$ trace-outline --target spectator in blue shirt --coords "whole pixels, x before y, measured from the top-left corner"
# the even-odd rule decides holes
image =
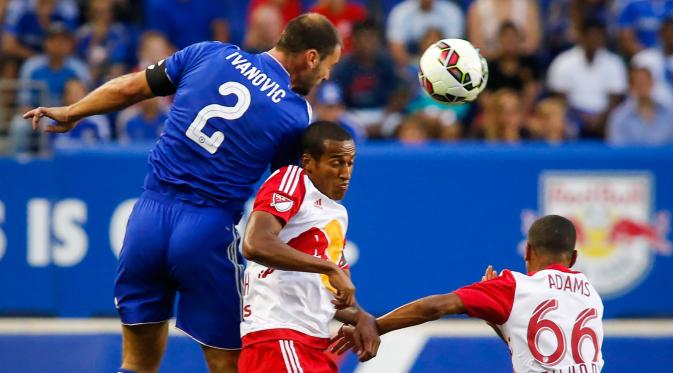
[[[632,0],[625,4],[618,17],[619,35],[619,41],[622,51],[628,56],[632,56],[644,48],[649,48],[657,46],[658,42],[658,34],[661,24],[664,19],[673,15],[673,0]]]
[[[156,141],[162,133],[164,124],[167,118],[167,109],[163,97],[158,97],[153,99],[143,101],[137,105],[135,109],[139,112],[124,123],[125,122],[118,123],[118,132],[120,141],[124,143]]]
[[[338,123],[350,133],[356,143],[363,142],[365,134],[362,129],[355,123],[351,121],[346,112],[346,108],[343,104],[343,96],[340,88],[335,82],[327,81],[322,84],[318,89],[316,93],[316,101],[313,106],[315,118],[317,120],[329,121]]]
[[[72,11],[68,11],[67,8],[59,7],[56,0],[36,0],[34,7],[24,4],[17,5],[14,9],[8,10],[4,22],[2,40],[2,48],[4,53],[23,59],[27,59],[42,51],[42,44],[48,28],[53,23],[57,22],[65,25],[73,30],[76,21],[77,13]]]
[[[110,123],[107,117],[103,115],[95,115],[83,119],[70,131],[66,133],[56,133],[52,134],[52,145],[56,147],[91,145],[108,142],[110,141]],[[66,82],[64,89],[64,105],[70,105],[75,103],[87,94],[87,89],[83,83],[76,79],[71,79]]]
[[[115,22],[115,18],[112,0],[91,0],[88,6],[88,19],[86,24],[79,28],[76,34],[76,47],[78,56],[89,65],[94,82],[106,81],[121,75],[125,72],[125,62],[127,58],[129,42],[126,27],[120,23]]]
[[[226,20],[227,1],[221,0],[145,0],[145,15],[148,28],[161,31],[179,50],[194,43],[210,40],[221,41],[225,42],[229,40],[229,32]]]
[[[342,60],[335,68],[333,74],[333,79],[340,87],[344,96],[344,102],[358,124],[364,127],[370,127],[377,133],[377,127],[384,121],[388,110],[388,106],[399,85],[400,81],[395,71],[394,63],[382,46],[379,30],[371,20],[355,24],[353,32],[353,45],[352,54]]]
[[[91,80],[86,64],[72,56],[73,44],[73,38],[68,28],[61,24],[56,23],[51,25],[44,42],[45,54],[38,55],[27,60],[20,69],[20,79],[22,87],[19,99],[21,106],[60,106],[62,102],[62,96],[67,81],[74,78],[82,81],[85,85],[90,86]],[[42,85],[42,89],[39,89],[38,85]]]
[[[654,99],[653,93],[654,83],[650,70],[646,68],[636,67],[631,69],[630,79],[631,95],[629,99],[616,108],[608,120],[608,128],[607,139],[609,143],[616,145],[649,146],[673,145],[673,110]]]

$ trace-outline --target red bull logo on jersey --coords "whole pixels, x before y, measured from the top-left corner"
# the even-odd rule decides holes
[[[628,291],[647,275],[657,255],[672,255],[673,247],[669,239],[670,227],[670,213],[666,211],[654,211],[653,176],[645,173],[605,174],[561,173],[544,173],[540,180],[540,214],[526,209],[522,214],[522,232],[525,236],[531,224],[539,215],[556,214],[567,217],[576,225],[577,237],[578,261],[574,268],[585,273],[602,296],[615,296]],[[523,240],[520,251],[526,246]]]

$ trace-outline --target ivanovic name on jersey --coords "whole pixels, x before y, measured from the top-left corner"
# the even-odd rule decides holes
[[[253,66],[252,62],[245,58],[237,51],[228,55],[225,59],[229,61],[234,67],[238,71],[263,93],[265,93],[275,103],[280,103],[282,99],[286,96],[285,90],[281,88],[279,84],[270,78],[257,67]]]

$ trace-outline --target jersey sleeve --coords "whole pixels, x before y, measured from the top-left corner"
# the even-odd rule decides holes
[[[489,322],[499,325],[503,324],[508,320],[513,305],[516,285],[516,281],[510,271],[504,270],[500,276],[492,280],[475,283],[471,285],[463,287],[454,292],[460,297],[469,316],[482,319]]]
[[[265,211],[277,217],[285,224],[298,212],[303,201],[306,190],[303,180],[304,171],[299,167],[293,165],[279,169],[261,186],[254,203],[253,211]]]

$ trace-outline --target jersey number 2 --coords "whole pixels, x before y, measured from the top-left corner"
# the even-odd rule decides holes
[[[224,134],[220,131],[215,131],[209,136],[204,133],[203,129],[207,121],[212,118],[221,118],[227,120],[234,120],[240,118],[249,108],[251,101],[251,95],[249,90],[241,84],[236,82],[228,82],[221,85],[218,90],[223,97],[232,94],[236,96],[237,100],[235,106],[225,106],[217,104],[208,105],[201,109],[193,121],[185,132],[186,136],[192,140],[211,154],[215,154],[218,148],[224,140]]]
[[[557,364],[563,357],[566,351],[566,340],[563,331],[559,325],[548,319],[543,319],[546,314],[558,308],[558,301],[555,299],[550,299],[540,303],[534,311],[527,328],[527,339],[529,348],[534,358],[539,361],[549,366]],[[597,336],[594,330],[585,326],[588,321],[597,317],[597,312],[595,308],[589,308],[582,311],[576,319],[573,327],[571,339],[572,353],[573,359],[576,364],[580,364],[585,362],[581,352],[581,345],[585,338],[590,340],[594,348],[593,362],[597,361],[599,351],[598,340]],[[545,329],[553,333],[557,341],[556,348],[551,354],[546,355],[541,352],[538,346],[538,342],[539,334]]]

